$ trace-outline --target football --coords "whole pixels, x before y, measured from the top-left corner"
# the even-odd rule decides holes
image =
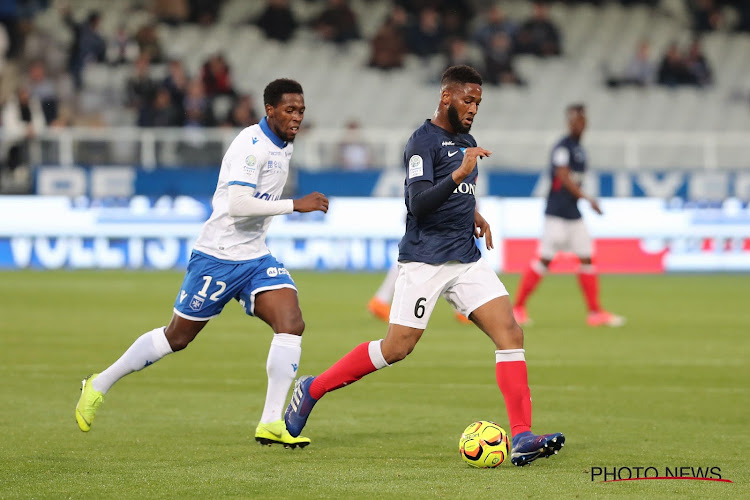
[[[471,466],[479,468],[492,468],[501,465],[509,453],[509,442],[507,432],[496,423],[489,421],[476,421],[467,426],[459,439],[459,448],[462,459]]]

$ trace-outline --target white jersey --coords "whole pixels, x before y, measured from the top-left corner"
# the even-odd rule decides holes
[[[256,198],[267,200],[276,200],[280,199],[288,174],[293,145],[283,141],[271,131],[264,116],[261,123],[246,128],[234,139],[224,156],[220,170],[217,187],[212,200],[213,212],[204,225],[195,244],[196,250],[223,260],[242,261],[257,258],[269,253],[265,241],[267,230],[273,216],[233,217],[228,214],[228,185],[237,184],[254,188]]]

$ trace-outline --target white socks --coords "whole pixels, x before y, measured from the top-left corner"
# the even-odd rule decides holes
[[[286,406],[288,392],[295,378],[301,355],[301,336],[284,333],[276,333],[273,338],[269,351],[267,363],[268,386],[264,409],[261,418],[261,423],[270,423],[282,419],[282,412]]]
[[[91,384],[94,389],[104,394],[121,378],[133,372],[138,371],[154,363],[163,357],[173,352],[165,335],[165,327],[160,327],[140,336],[118,360],[95,378]]]
[[[375,295],[379,300],[389,305],[394,295],[396,281],[399,273],[397,264],[395,264],[390,267],[386,276]]]

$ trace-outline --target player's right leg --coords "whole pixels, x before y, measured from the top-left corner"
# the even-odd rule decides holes
[[[181,289],[175,300],[173,317],[167,327],[159,327],[140,336],[117,361],[100,373],[96,373],[84,379],[81,393],[75,414],[80,429],[85,432],[89,431],[104,395],[119,380],[132,372],[142,370],[167,355],[185,348],[197,335],[209,320],[219,314],[227,301],[231,300],[236,291],[235,281],[229,273],[239,266],[221,263],[205,255],[195,252],[191,256]]]
[[[299,436],[315,404],[327,393],[353,383],[365,376],[403,359],[411,352],[421,336],[424,330],[390,323],[386,338],[360,344],[317,377],[309,376],[300,377],[295,385],[291,401],[285,413],[286,428],[292,436]]]
[[[194,338],[206,323],[187,320],[174,314],[169,326],[155,329],[142,335],[111,365],[100,373],[94,373],[83,380],[80,398],[76,407],[75,416],[80,429],[86,433],[90,430],[95,416],[104,396],[114,383],[129,374],[143,369],[153,364],[165,356],[183,348]]]
[[[293,437],[300,434],[312,409],[319,399],[328,392],[332,391],[355,382],[366,375],[405,358],[413,349],[425,329],[438,298],[447,284],[454,276],[453,267],[411,262],[399,264],[400,271],[396,284],[388,331],[385,339],[360,344],[325,371],[316,377],[301,377],[296,383],[292,398],[284,416],[287,428]]]

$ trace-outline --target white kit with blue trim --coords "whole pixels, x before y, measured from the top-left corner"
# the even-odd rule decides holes
[[[280,200],[288,174],[293,145],[282,140],[272,131],[264,117],[260,123],[246,128],[234,139],[223,158],[216,190],[212,200],[213,213],[204,225],[195,244],[195,249],[206,254],[225,260],[242,261],[259,257],[269,253],[265,241],[266,233],[273,216],[233,217],[229,215],[229,205],[228,186],[236,184],[253,188],[255,198],[267,200]],[[291,213],[293,201],[289,200]]]

